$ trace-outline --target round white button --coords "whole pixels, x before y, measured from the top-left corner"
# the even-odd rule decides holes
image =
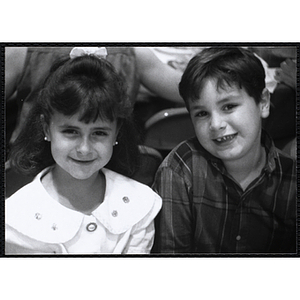
[[[40,213],[36,213],[35,216],[36,219],[39,220],[42,218],[42,217]]]
[[[92,232],[96,230],[97,228],[97,224],[92,222],[93,223],[89,223],[86,227],[87,231]]]
[[[130,201],[128,197],[126,196],[123,197],[123,202],[125,203],[129,203]]]
[[[241,236],[239,235],[237,236],[236,237],[237,242],[238,241],[241,240]]]

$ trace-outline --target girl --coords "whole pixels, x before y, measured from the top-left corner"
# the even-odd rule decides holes
[[[109,253],[121,254],[128,253],[149,253],[154,239],[154,219],[161,207],[161,198],[148,187],[129,178],[138,168],[138,155],[131,119],[132,106],[129,101],[122,81],[113,68],[103,57],[105,49],[82,49],[74,48],[70,54],[71,58],[55,65],[38,96],[38,100],[22,132],[16,141],[11,153],[10,160],[14,167],[29,175],[36,175],[35,179],[6,200],[5,208],[6,230],[6,254],[55,254],[63,253],[86,254]]]

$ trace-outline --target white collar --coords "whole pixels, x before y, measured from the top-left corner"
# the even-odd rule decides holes
[[[45,175],[51,167],[49,167],[40,172],[32,182],[7,199],[5,205],[6,211],[5,215],[6,223],[20,232],[30,237],[44,242],[53,243],[65,242],[73,238],[78,231],[85,215],[80,212],[67,208],[51,198],[41,183],[41,177]],[[151,189],[147,186],[110,170],[102,169],[106,179],[106,188],[104,200],[92,213],[111,233],[118,234],[125,232],[145,217],[155,205],[158,213],[161,206],[161,198]],[[54,225],[57,230],[52,230]]]

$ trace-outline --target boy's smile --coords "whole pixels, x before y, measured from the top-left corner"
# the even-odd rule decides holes
[[[258,105],[254,99],[248,95],[244,88],[240,88],[235,85],[231,87],[227,85],[223,88],[217,89],[215,80],[211,79],[206,79],[204,86],[200,95],[199,99],[194,102],[190,102],[190,112],[192,121],[194,125],[196,134],[199,141],[204,148],[213,155],[221,159],[224,163],[248,158],[250,161],[259,155],[261,147],[261,118],[267,117],[269,113],[269,98],[263,96],[261,101]]]
[[[230,134],[232,135],[227,135],[219,137],[213,140],[217,143],[215,144],[225,145],[231,143],[233,140],[234,139],[236,138],[237,134]]]

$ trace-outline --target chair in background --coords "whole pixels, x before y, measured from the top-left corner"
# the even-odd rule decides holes
[[[151,186],[154,180],[155,175],[157,170],[163,159],[162,155],[156,150],[150,147],[145,146],[143,145],[139,145],[139,148],[141,156],[141,165],[138,171],[134,174],[133,179],[134,179],[149,186]]]
[[[145,124],[145,134],[144,145],[151,147],[161,152],[161,153],[168,152],[181,142],[195,135],[194,129],[188,112],[186,108],[180,107],[182,108],[172,108],[163,110],[157,113],[150,118]]]

